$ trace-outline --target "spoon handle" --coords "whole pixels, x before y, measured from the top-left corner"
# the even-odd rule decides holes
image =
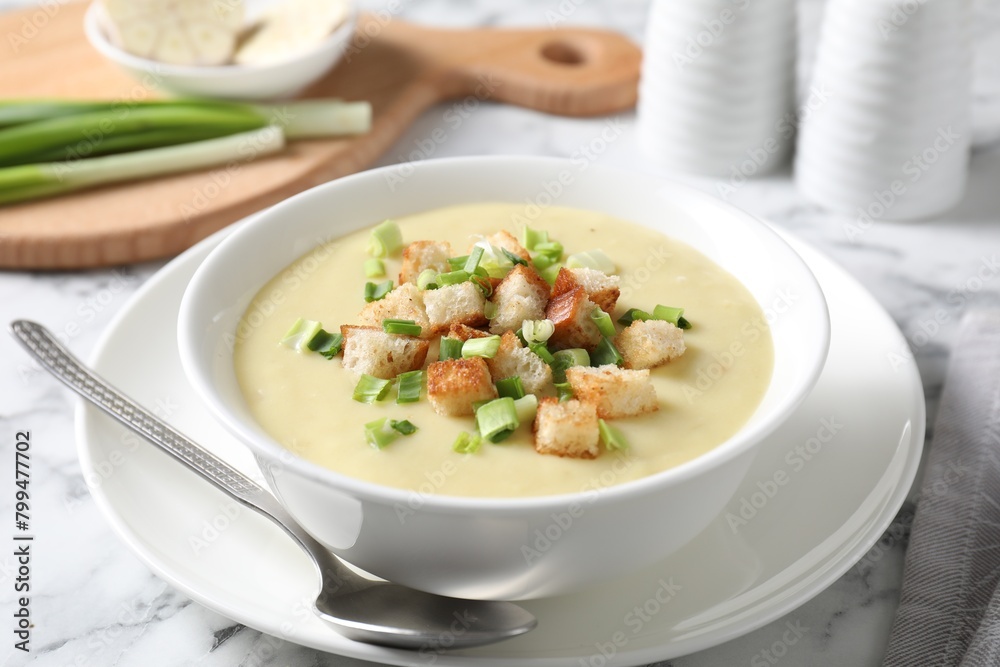
[[[120,392],[85,366],[60,344],[44,326],[28,320],[16,320],[10,324],[11,333],[47,371],[84,398],[170,455],[235,500],[265,515],[279,525],[307,551],[321,570],[344,570],[287,512],[271,493],[243,474],[186,437]]]

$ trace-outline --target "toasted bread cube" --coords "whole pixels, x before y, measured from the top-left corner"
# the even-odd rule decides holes
[[[613,365],[604,365],[596,368],[579,366],[566,369],[566,376],[577,399],[595,405],[599,417],[603,419],[613,419],[638,415],[658,410],[659,406],[655,390],[650,380],[650,373],[648,369],[638,370],[621,369]]]
[[[448,260],[452,255],[451,245],[447,242],[439,242],[424,240],[412,242],[403,250],[402,265],[399,277],[399,284],[409,283],[416,284],[418,277],[423,270],[432,269],[438,272],[447,272],[451,270]]]
[[[591,318],[591,314],[597,306],[587,298],[585,290],[581,287],[577,287],[572,290],[551,299],[546,309],[546,318],[554,323],[555,331],[548,342],[550,347],[556,350],[575,348],[582,348],[593,351],[601,340],[601,334],[596,324]]]
[[[610,314],[613,310],[620,295],[620,277],[615,275],[609,275],[593,268],[581,268],[569,269],[562,267],[559,272],[552,290],[553,297],[566,293],[578,287],[582,287],[590,300]]]
[[[427,387],[428,397],[435,412],[447,416],[465,416],[474,414],[473,402],[490,400],[498,396],[486,363],[483,358],[474,357],[434,362],[427,368]]]
[[[524,346],[513,332],[507,331],[502,335],[500,346],[495,356],[487,361],[492,376],[496,381],[516,376],[520,377],[525,392],[544,396],[554,394],[552,368],[536,354]]]
[[[533,428],[535,437],[534,445],[537,452],[565,457],[592,459],[599,455],[599,429],[597,412],[594,405],[574,399],[562,402],[554,398],[543,398],[539,402]]]
[[[496,315],[490,324],[490,331],[497,334],[521,328],[523,321],[544,319],[550,291],[549,285],[534,269],[521,265],[516,265],[498,285],[491,300],[496,305]]]
[[[491,333],[463,324],[453,324],[449,329],[446,335],[450,338],[460,340],[464,342],[470,339],[477,338],[489,337]]]
[[[496,247],[505,249],[527,262],[531,262],[530,253],[519,242],[512,234],[505,230],[502,230],[494,234],[485,238],[484,240]]]
[[[472,281],[461,283],[423,292],[424,304],[431,332],[437,334],[445,332],[454,324],[463,324],[473,327],[485,325],[488,321],[485,315],[486,300],[481,291]]]
[[[381,328],[383,319],[398,319],[413,320],[415,324],[422,327],[421,337],[431,337],[430,324],[424,308],[423,292],[412,283],[402,283],[390,292],[382,299],[366,304],[359,316],[361,325]]]
[[[616,336],[614,343],[624,359],[624,367],[631,369],[647,369],[662,365],[683,355],[686,349],[683,331],[670,322],[659,320],[636,320]]]
[[[401,373],[422,368],[430,345],[427,340],[411,336],[388,334],[379,327],[344,325],[340,330],[344,337],[343,356],[343,366],[359,375],[367,374],[384,379],[390,379]]]

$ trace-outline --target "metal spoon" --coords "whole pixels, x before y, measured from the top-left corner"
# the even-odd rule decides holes
[[[263,514],[285,530],[312,559],[319,573],[320,589],[314,605],[314,612],[348,638],[362,642],[402,648],[436,650],[477,646],[496,642],[528,632],[538,624],[536,618],[521,607],[509,602],[468,600],[438,596],[391,583],[371,581],[355,573],[305,531],[267,490],[187,438],[122,394],[87,368],[61,345],[46,328],[32,321],[18,320],[10,324],[11,333],[45,369],[70,388],[132,430],[159,447],[238,502]]]

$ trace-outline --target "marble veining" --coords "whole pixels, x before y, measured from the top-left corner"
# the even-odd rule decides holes
[[[34,367],[7,336],[0,336],[0,443],[13,442],[15,429],[30,428],[39,447],[33,449],[33,510],[37,550],[33,566],[33,649],[29,657],[13,649],[5,628],[0,649],[0,663],[7,665],[144,667],[150,665],[357,666],[368,664],[311,650],[249,629],[196,604],[157,578],[118,540],[92,501],[76,461],[72,415],[75,404],[66,391]],[[1000,279],[975,280],[976,272],[1000,250],[1000,147],[982,146],[973,155],[968,195],[956,209],[932,220],[903,224],[881,222],[854,235],[855,220],[822,210],[796,194],[786,169],[767,177],[751,180],[729,195],[732,202],[810,242],[844,266],[876,296],[907,335],[923,379],[932,427],[957,322],[968,308],[1000,304]],[[763,628],[717,647],[657,665],[677,667],[744,665],[877,666],[886,643],[898,595],[904,551],[916,501],[913,493],[879,543],[841,579],[810,602]],[[381,165],[408,159],[418,140],[440,126],[448,130],[448,140],[435,148],[434,156],[505,153],[569,156],[582,152],[610,121],[618,134],[594,161],[659,173],[635,148],[633,115],[612,119],[565,119],[486,103],[454,130],[445,124],[444,107],[428,111],[384,157]],[[162,263],[117,269],[55,274],[0,273],[0,321],[28,316],[56,330],[74,352],[86,358],[111,319]],[[537,26],[583,24],[620,30],[640,42],[648,0],[578,0],[540,3],[443,0],[402,1],[402,19],[448,26]],[[978,138],[1000,138],[1000,8],[990,0],[977,0],[976,119]],[[806,81],[822,0],[802,0],[800,81]],[[0,608],[8,619],[16,563],[6,548],[0,556]],[[789,628],[809,628],[794,645],[778,646]],[[694,186],[719,194],[717,181],[688,178]],[[0,516],[13,514],[11,497],[0,496]],[[34,3],[23,0],[0,0],[0,10]],[[363,0],[368,9],[384,6],[382,0]],[[8,457],[3,457],[3,479],[9,478]]]

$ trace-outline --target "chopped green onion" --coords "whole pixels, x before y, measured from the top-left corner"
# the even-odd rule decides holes
[[[529,343],[528,345],[529,349],[541,358],[548,364],[552,364],[554,362],[554,358],[551,352],[549,351],[544,343]]]
[[[477,275],[471,276],[470,280],[480,289],[486,299],[491,297],[494,291],[492,283],[489,277]]]
[[[557,258],[554,259],[546,254],[532,251],[531,254],[534,267],[540,272],[550,267],[560,260]]]
[[[422,290],[434,289],[438,289],[437,278],[438,272],[433,269],[425,269],[418,275],[417,282],[418,288]]]
[[[407,420],[389,420],[389,424],[392,429],[405,436],[412,434],[418,430],[416,426]]]
[[[489,320],[493,320],[497,316],[498,312],[498,308],[497,304],[490,301],[487,301],[484,305],[484,316]]]
[[[393,288],[393,280],[388,280],[381,283],[365,282],[364,298],[366,302],[371,302],[380,300],[386,296]]]
[[[439,361],[462,358],[463,341],[454,338],[446,337],[440,338],[439,357]]]
[[[508,396],[516,400],[526,395],[520,376],[515,376],[502,379],[496,382],[497,393],[501,397],[506,397]]]
[[[391,443],[399,437],[399,433],[393,428],[390,421],[386,418],[381,418],[364,424],[364,430],[366,441],[369,445],[376,449],[382,449]]]
[[[463,270],[456,270],[456,271],[441,273],[438,274],[437,281],[440,286],[447,286],[459,284],[468,281],[470,277],[470,273]]]
[[[621,366],[624,360],[620,353],[609,338],[603,337],[595,350],[591,355],[591,365],[598,366],[610,364]]]
[[[392,334],[414,336],[420,336],[423,327],[415,324],[415,321],[402,319],[383,319],[382,324],[383,330],[387,333]]]
[[[514,265],[521,265],[528,266],[528,262],[519,256],[511,252],[505,248],[500,247],[500,249],[504,256]]]
[[[482,437],[475,433],[461,432],[453,444],[452,448],[454,452],[465,454],[472,454],[476,452],[480,449],[482,442]]]
[[[590,366],[590,357],[587,351],[581,348],[572,348],[558,351],[553,354],[554,360],[551,365],[554,379],[557,383],[565,382],[565,370],[574,366]]]
[[[653,317],[656,319],[667,321],[682,329],[687,329],[692,328],[689,321],[682,317],[685,308],[669,307],[658,305],[654,308]]]
[[[473,401],[472,404],[474,414],[484,405],[488,404],[490,402],[495,399],[482,399],[484,400]]]
[[[569,268],[588,268],[595,269],[607,274],[612,274],[616,272],[616,265],[602,250],[596,249],[589,251],[581,252],[570,255],[567,259],[566,266]]]
[[[463,267],[463,270],[469,274],[475,273],[484,255],[484,249],[479,246],[475,246],[469,255],[466,262]]]
[[[519,240],[522,246],[530,251],[535,249],[536,245],[540,243],[546,243],[549,239],[547,230],[533,230],[526,225],[521,230],[520,238]]]
[[[597,326],[602,336],[609,338],[613,338],[617,333],[613,322],[609,314],[599,307],[596,307],[591,314],[591,318]]]
[[[321,322],[299,318],[285,334],[280,343],[285,346],[292,348],[300,352],[307,348],[309,342],[322,331]]]
[[[455,257],[447,259],[452,270],[456,270],[463,269],[468,260],[471,255],[465,255],[463,256]]]
[[[555,284],[559,272],[564,265],[558,262],[540,271],[540,275],[545,281],[551,285]]]
[[[546,343],[555,331],[555,325],[551,320],[547,319],[541,320],[523,320],[521,330],[522,336],[527,344],[538,343]]]
[[[515,335],[523,346],[527,346],[528,344],[524,337],[523,333],[521,329],[519,329],[515,331]]]
[[[556,262],[560,260],[564,251],[564,247],[561,243],[552,241],[554,242],[539,243],[533,248],[534,252],[551,260],[551,262]]]
[[[367,278],[376,278],[385,276],[385,266],[382,260],[375,258],[370,258],[365,260],[364,265],[364,271]]]
[[[513,398],[505,397],[493,400],[479,408],[475,416],[477,427],[483,438],[495,443],[502,441],[517,429],[520,423],[518,417]]]
[[[425,373],[421,369],[402,373],[397,376],[398,383],[397,388],[397,396],[396,403],[400,404],[418,402],[422,391]]]
[[[501,339],[499,335],[487,336],[489,337],[472,338],[464,342],[462,346],[461,356],[464,358],[478,357],[493,358],[496,354],[499,348]]]
[[[368,253],[374,257],[379,258],[393,256],[404,247],[401,231],[397,224],[391,220],[386,220],[372,229],[369,239]]]
[[[514,405],[518,419],[521,424],[529,423],[533,421],[537,413],[538,399],[534,394],[527,394],[514,400]]]
[[[317,352],[326,358],[331,359],[339,354],[342,349],[344,338],[342,334],[338,333],[332,333],[321,329],[306,345],[311,350]]]
[[[383,400],[387,394],[393,381],[378,378],[368,374],[362,374],[355,388],[352,396],[353,400],[363,403],[370,404],[374,402]]]
[[[599,432],[601,440],[609,451],[628,450],[628,444],[623,434],[616,428],[612,426],[602,419],[599,419]]]
[[[571,385],[567,382],[563,382],[561,383],[554,383],[554,386],[557,392],[557,395],[559,402],[563,402],[572,399],[574,395]]]
[[[653,319],[653,316],[647,312],[637,308],[631,308],[618,319],[618,322],[626,326],[630,325],[634,320],[644,320]]]

